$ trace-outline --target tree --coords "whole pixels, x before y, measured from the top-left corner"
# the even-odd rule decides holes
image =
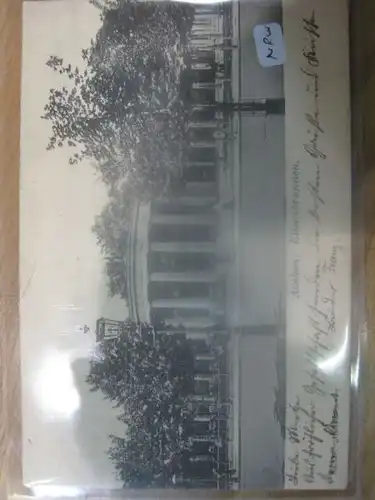
[[[101,391],[121,412],[120,418],[126,426],[126,436],[122,438],[113,436],[109,456],[114,462],[118,475],[127,487],[149,487],[173,485],[173,476],[183,469],[190,447],[188,430],[193,418],[193,412],[189,403],[191,395],[194,391],[194,354],[191,341],[183,334],[169,335],[165,330],[158,332],[151,324],[124,322],[122,333],[115,339],[102,341],[98,346],[97,352],[90,364],[90,372],[87,380],[93,391]]]
[[[101,9],[102,26],[88,48],[82,51],[83,69],[64,62],[62,58],[54,55],[48,59],[47,66],[67,79],[64,86],[51,89],[43,118],[51,122],[52,132],[47,149],[68,146],[74,150],[69,161],[74,164],[85,158],[95,160],[105,180],[116,181],[125,178],[127,183],[134,186],[145,196],[150,190],[163,193],[169,176],[174,174],[176,145],[184,143],[186,114],[179,97],[179,79],[188,46],[186,42],[192,25],[194,9],[187,4],[164,2],[137,2],[118,0],[109,2],[96,2]]]
[[[108,292],[111,297],[118,295],[123,299],[127,299],[127,264],[126,260],[127,254],[129,234],[131,229],[131,224],[133,213],[133,198],[125,187],[113,186],[109,190],[109,200],[103,209],[100,215],[96,217],[92,230],[96,237],[96,240],[104,259],[107,278]]]

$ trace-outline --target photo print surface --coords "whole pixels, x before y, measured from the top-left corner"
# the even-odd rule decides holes
[[[36,493],[47,494],[119,489],[196,489],[245,490],[274,489],[345,489],[348,482],[350,382],[351,185],[347,10],[344,0],[319,0],[205,3],[110,0],[74,1],[24,2],[22,84],[20,313],[22,362],[23,464],[24,484]]]

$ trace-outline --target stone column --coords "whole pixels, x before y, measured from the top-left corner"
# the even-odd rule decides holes
[[[215,148],[216,146],[215,140],[213,140],[211,141],[192,142],[189,144],[191,148],[202,149],[206,149]]]
[[[217,120],[215,120],[210,121],[200,121],[192,122],[194,121],[189,122],[188,127],[188,129],[217,129],[219,124]]]
[[[211,415],[203,414],[201,415],[195,415],[194,417],[194,421],[196,422],[209,423],[212,419]]]
[[[216,216],[213,214],[201,213],[203,214],[152,214],[151,219],[151,224],[180,225],[214,225],[216,221]]]
[[[168,335],[176,335],[185,334],[187,339],[193,340],[208,341],[212,338],[212,333],[208,330],[189,330],[187,332],[179,321],[179,326],[174,327],[163,330],[158,329],[158,332]]]
[[[170,207],[180,207],[203,208],[210,207],[215,204],[217,200],[215,196],[182,196],[180,197],[169,197],[165,199],[157,200],[153,201],[153,206],[156,212],[161,208]],[[206,167],[215,166],[215,162],[187,162],[185,166],[202,166]]]
[[[211,81],[213,82],[196,82],[192,84],[192,88],[196,90],[215,90],[217,86],[218,87],[221,86],[221,82],[215,81]]]
[[[208,330],[215,327],[216,323],[213,318],[207,316],[199,317],[179,318],[173,317],[164,319],[166,325],[177,328],[181,327],[181,326],[187,330],[195,330],[195,333],[191,332],[192,338],[196,338],[196,331],[203,332],[207,329]],[[204,335],[201,333],[199,333],[199,336]]]
[[[211,442],[215,441],[215,437],[211,435],[206,435],[198,436],[199,435],[190,437],[191,441],[194,442]]]
[[[209,354],[196,354],[195,357],[197,361],[214,361],[216,360],[216,356]]]
[[[194,62],[191,64],[191,68],[196,71],[212,71],[212,66],[210,63],[206,62]]]
[[[206,394],[202,395],[197,395],[195,394],[190,397],[192,401],[196,402],[207,403],[212,403],[212,405],[216,401],[214,396]]]
[[[194,380],[197,381],[208,382],[212,382],[216,379],[215,378],[214,374],[197,374],[194,376]]]
[[[171,299],[156,299],[151,302],[151,307],[157,309],[165,309],[163,308],[172,309],[196,309],[214,311],[215,309],[215,304],[211,299],[207,298],[189,298],[185,299],[181,298]]]
[[[150,282],[166,282],[189,283],[212,283],[216,281],[217,277],[216,273],[204,272],[158,272],[150,274]]]
[[[208,341],[212,336],[212,333],[209,331],[201,330],[203,331],[195,330],[197,331],[191,330],[187,332],[186,333],[186,337],[192,340],[204,340]]]
[[[217,249],[216,243],[212,242],[170,242],[164,243],[153,242],[151,245],[151,252],[176,253],[216,253]]]
[[[187,167],[209,167],[216,168],[216,162],[206,161],[189,161],[185,163],[186,168]]]

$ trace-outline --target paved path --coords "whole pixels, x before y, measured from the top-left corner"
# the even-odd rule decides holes
[[[276,321],[276,312],[284,285],[284,184],[285,160],[284,117],[237,113],[234,119],[239,131],[233,143],[232,172],[235,197],[234,222],[234,239],[235,257],[232,266],[230,289],[231,303],[228,308],[234,325],[254,325],[271,324]],[[233,353],[233,371],[234,425],[234,453],[239,464],[241,489],[250,489],[282,486],[283,442],[278,424],[274,418],[274,389],[277,385],[276,367],[276,337],[250,335],[237,339],[237,354]],[[233,6],[233,24],[240,34],[241,51],[233,53],[232,66],[233,97],[238,99],[283,98],[283,80],[281,68],[264,70],[257,62],[252,37],[252,29],[255,24],[276,19],[281,9],[254,8],[254,4],[243,2],[240,7],[241,16],[237,7]]]

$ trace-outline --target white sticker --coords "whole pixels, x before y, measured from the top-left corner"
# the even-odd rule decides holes
[[[259,63],[264,67],[270,67],[278,65],[283,65],[286,59],[283,35],[281,27],[278,23],[267,23],[269,24],[256,25],[253,31]]]

